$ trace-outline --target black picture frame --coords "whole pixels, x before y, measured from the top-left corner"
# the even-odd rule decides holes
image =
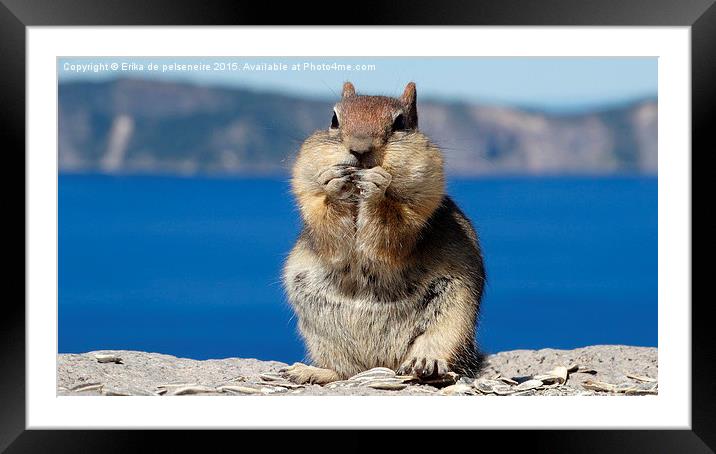
[[[374,7],[352,2],[282,2],[278,4],[266,2],[195,1],[75,0],[0,0],[0,57],[2,80],[0,87],[0,129],[7,155],[24,156],[25,142],[25,76],[26,26],[141,25],[293,25],[417,25],[642,26],[691,26],[692,102],[692,150],[699,150],[703,156],[715,149],[712,121],[716,88],[716,7],[713,0],[515,0],[462,2],[453,0],[434,2],[400,0]],[[692,430],[579,430],[519,431],[524,437],[507,436],[501,431],[485,431],[479,435],[479,445],[484,447],[495,441],[505,453],[516,447],[524,447],[526,452],[713,452],[716,448],[716,380],[713,375],[716,350],[708,312],[709,299],[694,299],[692,303]],[[0,347],[0,452],[138,452],[150,447],[138,437],[149,437],[165,444],[186,443],[188,434],[178,433],[167,436],[165,432],[105,430],[61,431],[26,430],[25,407],[25,310],[19,299],[7,298],[0,319],[2,338]],[[432,437],[421,437],[391,442],[388,449],[418,449]],[[203,438],[203,449],[232,438],[225,433]],[[692,193],[702,195],[692,177]],[[23,205],[23,239],[26,229]],[[19,287],[20,283],[7,279],[8,283]]]

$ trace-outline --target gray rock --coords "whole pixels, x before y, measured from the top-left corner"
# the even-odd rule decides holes
[[[279,369],[288,366],[282,362],[235,358],[202,361],[155,353],[132,351],[102,351],[79,354],[59,354],[57,361],[57,395],[68,396],[103,395],[111,396],[144,395],[164,396],[181,395],[220,395],[231,396],[264,395],[500,395],[508,396],[541,395],[649,395],[658,393],[657,348],[606,345],[567,350],[544,349],[507,351],[488,356],[485,366],[477,378],[451,376],[442,381],[420,382],[409,377],[398,377],[390,369],[378,368],[364,372],[350,379],[332,383],[326,386],[293,384],[282,378]],[[566,383],[555,383],[533,389],[530,380],[552,374],[557,370],[564,372],[564,367],[569,371]],[[110,355],[121,359],[121,363],[110,362],[102,363],[97,361],[97,355]]]
[[[517,391],[525,391],[542,387],[544,383],[540,380],[535,379],[531,379],[521,383],[517,385],[514,389]]]

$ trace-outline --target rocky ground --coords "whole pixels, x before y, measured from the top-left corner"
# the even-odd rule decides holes
[[[567,350],[544,349],[540,350],[516,350],[490,355],[484,368],[477,378],[451,376],[421,382],[413,377],[396,375],[393,371],[382,368],[372,369],[349,379],[324,386],[294,384],[282,378],[280,370],[288,365],[281,362],[234,358],[198,361],[161,354],[132,351],[100,351],[81,354],[59,354],[57,366],[57,395],[100,395],[115,396],[138,395],[164,396],[181,395],[507,395],[649,395],[658,393],[657,348],[606,345]]]

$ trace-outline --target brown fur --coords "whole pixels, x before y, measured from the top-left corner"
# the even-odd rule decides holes
[[[470,375],[478,369],[479,358],[474,345],[475,324],[484,283],[484,271],[477,237],[469,221],[444,192],[443,158],[440,150],[418,131],[415,84],[410,83],[400,98],[356,95],[352,84],[345,83],[342,100],[334,107],[338,126],[314,133],[303,143],[294,166],[292,185],[305,227],[285,265],[284,282],[290,302],[298,315],[300,330],[315,367],[297,364],[285,372],[295,380],[322,383],[346,377],[373,367],[382,366],[421,376],[446,373],[449,369]]]

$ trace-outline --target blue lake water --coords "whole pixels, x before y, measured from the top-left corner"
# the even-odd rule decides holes
[[[59,352],[79,352],[101,349],[128,349],[161,352],[190,358],[252,357],[290,362],[304,359],[304,351],[280,283],[280,268],[298,233],[299,220],[285,179],[215,179],[60,175],[59,182]],[[478,329],[478,343],[489,352],[523,348],[571,348],[593,344],[657,345],[657,179],[648,177],[562,178],[493,178],[449,181],[447,189],[477,227],[486,257],[488,283]]]

